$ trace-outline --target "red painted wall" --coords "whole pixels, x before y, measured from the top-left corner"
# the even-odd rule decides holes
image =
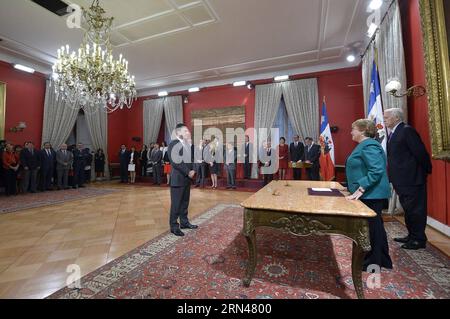
[[[37,73],[31,74],[14,69],[10,64],[0,61],[0,82],[5,82],[7,86],[6,109],[6,116],[5,139],[15,144],[22,144],[27,141],[33,141],[38,147],[41,143],[44,105],[46,80],[44,76]],[[10,128],[17,126],[19,122],[26,122],[27,128],[22,132],[15,133],[9,132]]]
[[[419,0],[401,0],[401,6],[406,63],[408,83],[408,87],[415,85],[426,85],[426,78],[423,45],[422,44],[422,35],[419,5]],[[428,184],[428,210],[429,216],[445,224],[450,225],[450,162],[440,161],[433,160],[433,173],[429,179]],[[415,127],[421,136],[428,150],[431,155],[431,147],[429,125],[428,102],[426,97],[408,100],[409,120],[411,125]]]

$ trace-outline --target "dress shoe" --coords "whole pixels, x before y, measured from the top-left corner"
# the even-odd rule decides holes
[[[175,229],[177,230],[173,230],[170,232],[176,236],[181,237],[185,236],[185,234],[179,229]]]
[[[394,241],[400,243],[405,244],[409,242],[410,240],[409,236],[407,236],[403,238],[395,238]]]
[[[197,225],[187,224],[188,225],[183,225],[179,228],[184,229],[198,229],[198,226]]]
[[[403,249],[410,250],[414,250],[425,249],[426,247],[426,243],[422,243],[418,241],[409,241],[409,242],[401,246]]]

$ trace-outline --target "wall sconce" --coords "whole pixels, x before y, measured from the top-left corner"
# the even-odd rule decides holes
[[[414,86],[408,89],[407,89],[405,93],[398,93],[402,88],[402,86],[400,82],[396,80],[392,80],[386,85],[385,90],[388,93],[395,97],[400,98],[404,97],[405,96],[411,97],[412,96],[417,98],[425,95],[427,91],[426,91],[425,87],[418,85],[420,86]]]
[[[19,124],[15,127],[12,128],[8,131],[16,133],[18,132],[22,132],[25,128],[26,130],[27,126],[25,122],[19,122]]]
[[[188,96],[183,96],[183,102],[184,104],[188,104],[189,102]]]

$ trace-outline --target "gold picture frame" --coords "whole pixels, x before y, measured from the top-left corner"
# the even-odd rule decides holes
[[[4,140],[5,136],[5,131],[6,113],[6,83],[2,82],[0,82],[0,140]]]
[[[444,7],[444,0],[420,0],[420,10],[424,43],[429,111],[431,143],[433,159],[450,160],[450,82],[449,41],[448,34],[449,26],[445,24],[449,14],[447,3]]]

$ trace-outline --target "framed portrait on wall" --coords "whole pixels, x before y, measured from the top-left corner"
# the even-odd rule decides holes
[[[424,45],[427,81],[430,122],[430,133],[431,137],[433,158],[435,159],[450,160],[450,58],[449,54],[450,50],[450,1],[446,0],[420,0],[420,8]]]

